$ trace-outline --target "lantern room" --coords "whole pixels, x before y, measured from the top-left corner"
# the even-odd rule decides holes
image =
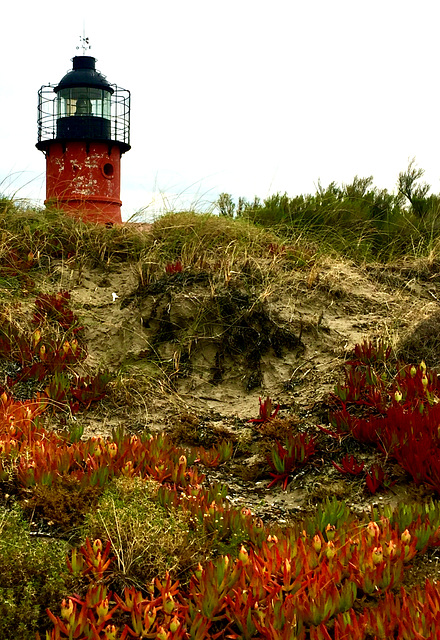
[[[46,204],[63,210],[69,214],[91,222],[110,223],[121,222],[120,177],[120,161],[122,154],[130,149],[130,92],[110,83],[95,67],[96,61],[94,57],[84,55],[73,57],[73,69],[67,73],[57,85],[44,85],[39,92],[38,123],[38,141],[36,147],[46,155]]]

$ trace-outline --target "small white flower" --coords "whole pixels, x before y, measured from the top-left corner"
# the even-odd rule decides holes
[[[115,293],[113,291],[112,296],[112,297],[113,300],[112,300],[114,303],[119,296]]]

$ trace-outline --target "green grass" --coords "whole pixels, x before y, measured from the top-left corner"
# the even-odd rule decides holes
[[[25,209],[8,200],[0,208],[0,265],[7,265],[12,254],[23,259],[32,254],[35,268],[46,268],[54,260],[73,261],[82,265],[108,267],[121,262],[138,263],[142,279],[147,280],[153,275],[162,272],[166,264],[180,260],[185,268],[214,264],[221,269],[230,269],[268,256],[269,247],[285,245],[299,260],[328,251],[360,261],[388,261],[405,255],[414,257],[427,256],[437,247],[440,227],[440,207],[437,197],[427,195],[424,207],[414,208],[400,193],[394,195],[372,186],[370,179],[355,178],[352,184],[340,187],[333,183],[326,189],[320,187],[314,195],[289,196],[276,193],[263,201],[242,204],[235,218],[207,213],[182,212],[168,213],[157,219],[149,232],[139,232],[133,224],[109,228],[80,222],[54,210]]]

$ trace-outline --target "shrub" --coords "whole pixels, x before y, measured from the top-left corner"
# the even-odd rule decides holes
[[[5,639],[14,637],[14,640],[34,640],[37,629],[41,631],[50,622],[45,615],[45,607],[57,607],[60,600],[73,586],[71,577],[67,575],[65,560],[68,546],[66,542],[48,537],[31,536],[29,526],[23,518],[19,510],[10,510],[0,507],[0,637]]]

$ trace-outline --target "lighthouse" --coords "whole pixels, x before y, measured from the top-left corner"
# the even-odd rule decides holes
[[[72,58],[73,68],[55,85],[44,85],[39,89],[38,112],[38,140],[36,147],[44,153],[46,158],[46,204],[64,211],[69,215],[91,222],[106,224],[121,223],[120,168],[122,154],[130,149],[130,92],[109,83],[105,76],[96,69],[96,59],[86,54]]]

